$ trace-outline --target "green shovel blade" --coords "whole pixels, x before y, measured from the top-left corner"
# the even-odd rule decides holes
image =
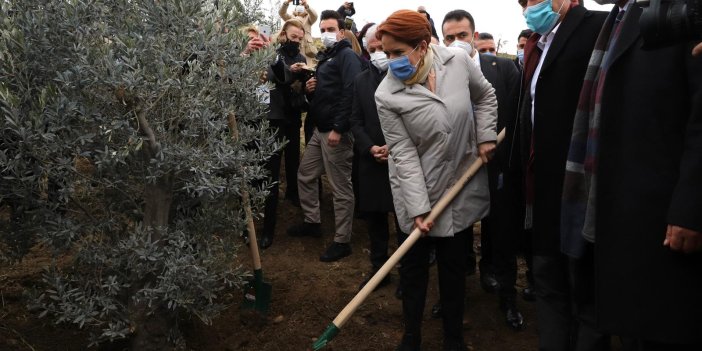
[[[324,332],[316,341],[313,345],[313,351],[317,351],[325,347],[329,341],[330,341],[337,335],[340,330],[334,323],[330,323],[327,328]]]
[[[263,281],[263,274],[261,269],[254,271],[254,279],[248,283],[245,289],[244,301],[242,305],[243,309],[253,309],[263,313],[267,313],[270,306],[272,287],[270,284]]]

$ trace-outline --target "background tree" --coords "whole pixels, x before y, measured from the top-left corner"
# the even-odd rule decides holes
[[[17,259],[38,244],[50,249],[55,257],[70,256],[70,264],[48,267],[31,307],[60,321],[92,329],[93,343],[132,336],[132,349],[170,349],[169,342],[178,341],[177,322],[180,315],[195,316],[207,324],[224,307],[221,302],[223,290],[241,282],[241,270],[232,265],[236,239],[245,227],[241,194],[248,190],[256,212],[265,197],[263,161],[278,148],[262,118],[265,107],[256,95],[259,72],[271,55],[268,51],[241,57],[246,38],[236,28],[261,18],[260,4],[247,1],[163,0],[1,0],[0,49],[0,207],[11,216],[0,224],[3,259]],[[229,125],[238,128],[239,138],[233,142]]]

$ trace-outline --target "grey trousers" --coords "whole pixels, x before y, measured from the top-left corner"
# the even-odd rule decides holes
[[[336,227],[334,241],[340,243],[349,243],[351,239],[354,210],[354,196],[351,178],[352,172],[353,144],[353,138],[350,132],[344,133],[339,144],[334,147],[329,146],[327,142],[328,133],[322,133],[315,128],[313,134],[306,147],[298,171],[298,185],[300,204],[304,214],[304,222],[309,223],[321,223],[318,180],[325,172],[332,187],[335,223]]]

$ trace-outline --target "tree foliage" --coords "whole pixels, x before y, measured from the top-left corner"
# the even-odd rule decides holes
[[[124,337],[139,329],[145,315],[163,315],[172,320],[180,314],[195,315],[208,324],[221,308],[222,290],[240,282],[241,271],[232,265],[236,239],[246,226],[241,195],[250,192],[255,211],[261,206],[266,188],[262,164],[278,147],[263,117],[265,107],[256,94],[261,69],[270,57],[269,51],[241,57],[246,38],[237,28],[260,19],[259,5],[246,0],[117,0],[12,0],[0,2],[0,177],[0,210],[9,216],[0,220],[3,260],[16,260],[37,244],[50,249],[55,256],[70,255],[70,265],[48,267],[43,280],[45,284],[31,305],[42,314],[95,331],[93,342]]]

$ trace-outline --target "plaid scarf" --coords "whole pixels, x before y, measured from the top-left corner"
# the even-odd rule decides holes
[[[617,12],[611,12],[600,33],[591,56],[580,95],[574,122],[570,146],[567,159],[561,210],[561,252],[573,257],[581,257],[585,247],[585,240],[595,242],[596,190],[596,175],[599,130],[601,114],[601,99],[606,76],[611,63],[610,51],[615,45],[621,29],[620,23],[626,19],[626,12],[617,9]]]

